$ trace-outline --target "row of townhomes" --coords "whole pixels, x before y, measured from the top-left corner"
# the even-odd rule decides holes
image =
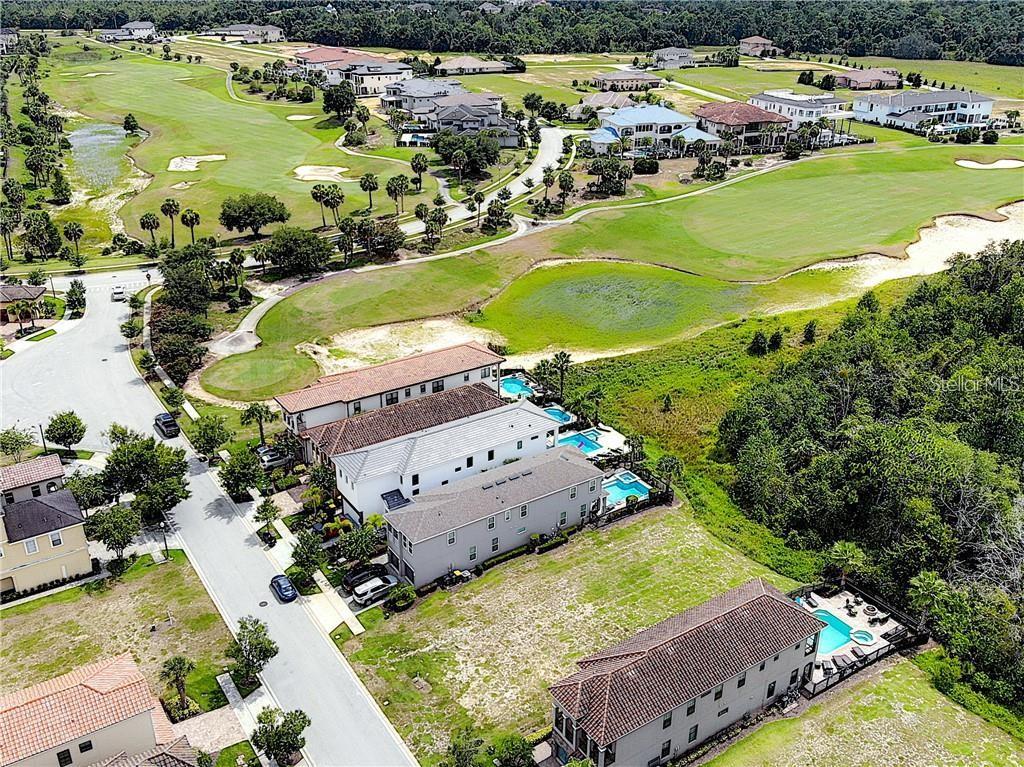
[[[516,121],[503,115],[503,101],[501,95],[491,93],[483,94],[471,93],[453,80],[414,78],[389,84],[381,98],[381,109],[396,110],[398,125],[402,130],[398,145],[422,145],[429,142],[429,134],[447,130],[457,135],[474,135],[484,131],[491,132],[503,148],[513,148],[519,145],[520,129]]]
[[[287,426],[301,441],[307,461],[333,466],[342,513],[359,525],[375,514],[386,520],[389,564],[394,573],[420,588],[457,569],[470,569],[487,559],[525,545],[534,534],[551,534],[586,523],[602,512],[604,504],[603,474],[575,447],[557,444],[560,421],[527,399],[502,398],[499,384],[504,358],[480,344],[468,343],[322,378],[306,388],[277,397]]]

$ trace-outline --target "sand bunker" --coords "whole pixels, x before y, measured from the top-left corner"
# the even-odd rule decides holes
[[[204,162],[222,161],[226,159],[225,155],[218,154],[213,155],[191,156],[180,156],[171,159],[168,166],[168,171],[174,171],[189,172],[198,170],[199,163]]]
[[[174,78],[174,81],[188,81],[194,79],[193,77],[190,76],[186,77]]]
[[[289,115],[285,118],[289,121],[304,121],[313,119],[317,116],[313,115],[296,114],[292,115]]]
[[[193,181],[183,181],[172,185],[171,188],[177,190],[184,190],[189,188],[197,182]]]
[[[1024,161],[1015,159],[1002,159],[989,163],[979,163],[974,160],[956,160],[956,165],[964,168],[985,170],[994,169],[1007,169],[1024,167]]]
[[[94,73],[88,73],[81,76],[84,78],[90,78],[116,74],[112,72],[96,72]]]
[[[340,166],[305,165],[294,168],[293,172],[298,179],[302,181],[354,182],[356,182],[360,179],[343,176],[349,168]]]

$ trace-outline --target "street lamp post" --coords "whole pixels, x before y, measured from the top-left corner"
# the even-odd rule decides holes
[[[169,554],[166,535],[166,523],[162,520],[159,525],[162,535],[164,552],[165,559],[169,559]]]

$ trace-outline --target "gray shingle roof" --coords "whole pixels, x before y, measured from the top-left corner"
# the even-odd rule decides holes
[[[897,93],[881,94],[874,94],[854,97],[856,101],[866,101],[888,106],[894,112],[901,112],[912,111],[918,107],[953,102],[979,103],[986,102],[993,102],[994,98],[970,91],[944,90],[934,91],[905,91]]]
[[[433,80],[422,78],[411,78],[388,86],[387,90],[389,94],[417,97],[443,96],[467,92],[458,82],[447,80]]]
[[[411,505],[388,515],[388,522],[414,543],[425,540],[496,514],[506,509],[519,506],[585,482],[603,478],[603,472],[592,464],[576,447],[558,447],[422,494],[414,499]]]
[[[7,303],[22,300],[35,300],[39,298],[46,292],[46,286],[16,285],[5,284],[0,286],[0,302]]]
[[[9,541],[16,542],[83,523],[84,518],[80,509],[70,490],[62,489],[54,492],[4,506],[3,521]]]
[[[755,579],[645,630],[619,644],[576,662],[581,669],[550,687],[551,695],[589,736],[604,746],[627,734],[820,631],[826,625],[762,579]]]
[[[775,93],[761,92],[750,98],[773,103],[783,104],[801,108],[812,108],[818,106],[839,106],[847,102],[845,100],[835,96],[819,95],[812,99],[806,99],[794,98]]]

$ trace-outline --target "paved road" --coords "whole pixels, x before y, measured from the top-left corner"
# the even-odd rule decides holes
[[[417,764],[350,667],[300,604],[279,605],[266,585],[277,571],[236,508],[224,495],[204,466],[190,454],[190,487],[192,496],[172,511],[172,523],[230,626],[244,615],[255,615],[266,621],[281,651],[263,673],[267,688],[284,709],[302,708],[311,718],[306,750],[309,760],[320,767],[404,767]],[[146,284],[141,271],[116,274],[98,274],[85,276],[89,305],[86,315],[75,327],[19,352],[0,365],[2,384],[2,422],[27,425],[43,422],[52,413],[71,407],[88,422],[89,430],[82,447],[105,449],[109,446],[100,433],[114,420],[147,432],[160,405],[147,386],[138,379],[117,328],[127,315],[127,306],[109,301],[110,286],[117,284],[134,287]]]

